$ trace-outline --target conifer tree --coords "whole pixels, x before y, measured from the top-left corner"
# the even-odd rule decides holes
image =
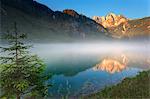
[[[45,81],[49,79],[50,77],[50,75],[46,75],[44,74],[45,64],[36,56],[38,55],[33,55],[28,51],[31,46],[24,43],[24,41],[27,37],[26,34],[22,34],[18,33],[17,26],[15,22],[14,27],[14,32],[5,34],[2,38],[7,41],[8,41],[8,45],[7,46],[5,45],[0,47],[1,48],[0,67],[0,83],[1,97],[14,98],[20,99],[22,97],[20,96],[33,95],[40,97],[43,97],[47,95],[47,93],[48,87],[51,85],[46,85]]]

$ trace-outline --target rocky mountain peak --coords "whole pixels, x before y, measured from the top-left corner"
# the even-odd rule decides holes
[[[63,13],[70,15],[76,18],[79,18],[80,15],[75,11],[71,9],[66,9],[62,11],[64,12]]]
[[[117,15],[113,13],[108,13],[110,14],[106,15],[106,20],[110,18],[114,18],[113,19],[117,17]]]
[[[113,13],[109,13],[108,15],[100,17],[101,16],[94,16],[93,19],[94,20],[98,23],[102,25],[106,28],[115,27],[123,23],[125,23],[129,20],[128,19],[121,15],[117,15]]]

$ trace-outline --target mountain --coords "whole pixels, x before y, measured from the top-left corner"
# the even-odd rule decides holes
[[[18,31],[21,33],[27,33],[29,40],[31,40],[36,42],[40,42],[59,41],[57,42],[63,41],[67,42],[69,41],[80,40],[99,39],[97,40],[109,38],[104,34],[107,30],[101,25],[100,25],[93,20],[83,15],[79,14],[73,10],[67,9],[62,12],[60,11],[54,11],[49,8],[48,7],[37,2],[32,0],[1,0],[0,14],[1,18],[1,29],[0,34],[6,33],[8,31],[13,31],[13,25],[15,21],[17,23]]]
[[[109,28],[109,32],[113,34],[111,35],[115,35],[114,36],[122,38],[123,37],[129,38],[136,37],[146,37],[150,38],[150,17],[144,17],[146,18],[136,19],[130,20],[125,23],[123,23],[114,28]]]
[[[129,20],[122,15],[117,15],[113,13],[111,13],[109,14],[108,15],[104,17],[105,16],[99,17],[101,16],[94,16],[93,19],[94,20],[98,23],[102,25],[106,28],[116,27],[117,26],[123,23],[125,23]]]
[[[65,9],[64,11],[63,9],[63,13],[67,14],[76,18],[79,18],[80,16],[77,12],[71,9]]]
[[[94,20],[99,24],[105,27],[109,32],[112,36],[112,37],[119,38],[125,38],[140,37],[149,37],[150,35],[150,17],[147,17],[139,19],[129,19],[125,17],[122,15],[117,15],[113,13],[111,13],[105,16],[99,17],[101,16],[94,16],[93,19]]]

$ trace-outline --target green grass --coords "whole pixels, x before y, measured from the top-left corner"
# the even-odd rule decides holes
[[[150,99],[150,70],[146,71],[144,71],[139,73],[136,77],[130,78],[126,78],[120,83],[116,85],[109,87],[107,87],[101,91],[97,93],[93,94],[92,94],[88,96],[83,97],[83,98],[88,99],[88,98],[91,99],[107,99],[105,98],[110,99],[110,98],[113,99],[127,98],[130,99]]]

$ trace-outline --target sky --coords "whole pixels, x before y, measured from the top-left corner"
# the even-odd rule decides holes
[[[82,14],[92,18],[94,16],[104,16],[111,12],[116,14],[120,14],[132,19],[135,18],[140,18],[148,16],[150,16],[150,0],[35,0],[47,6],[51,9],[55,11],[63,11],[65,9],[72,9],[76,11],[80,14]]]

